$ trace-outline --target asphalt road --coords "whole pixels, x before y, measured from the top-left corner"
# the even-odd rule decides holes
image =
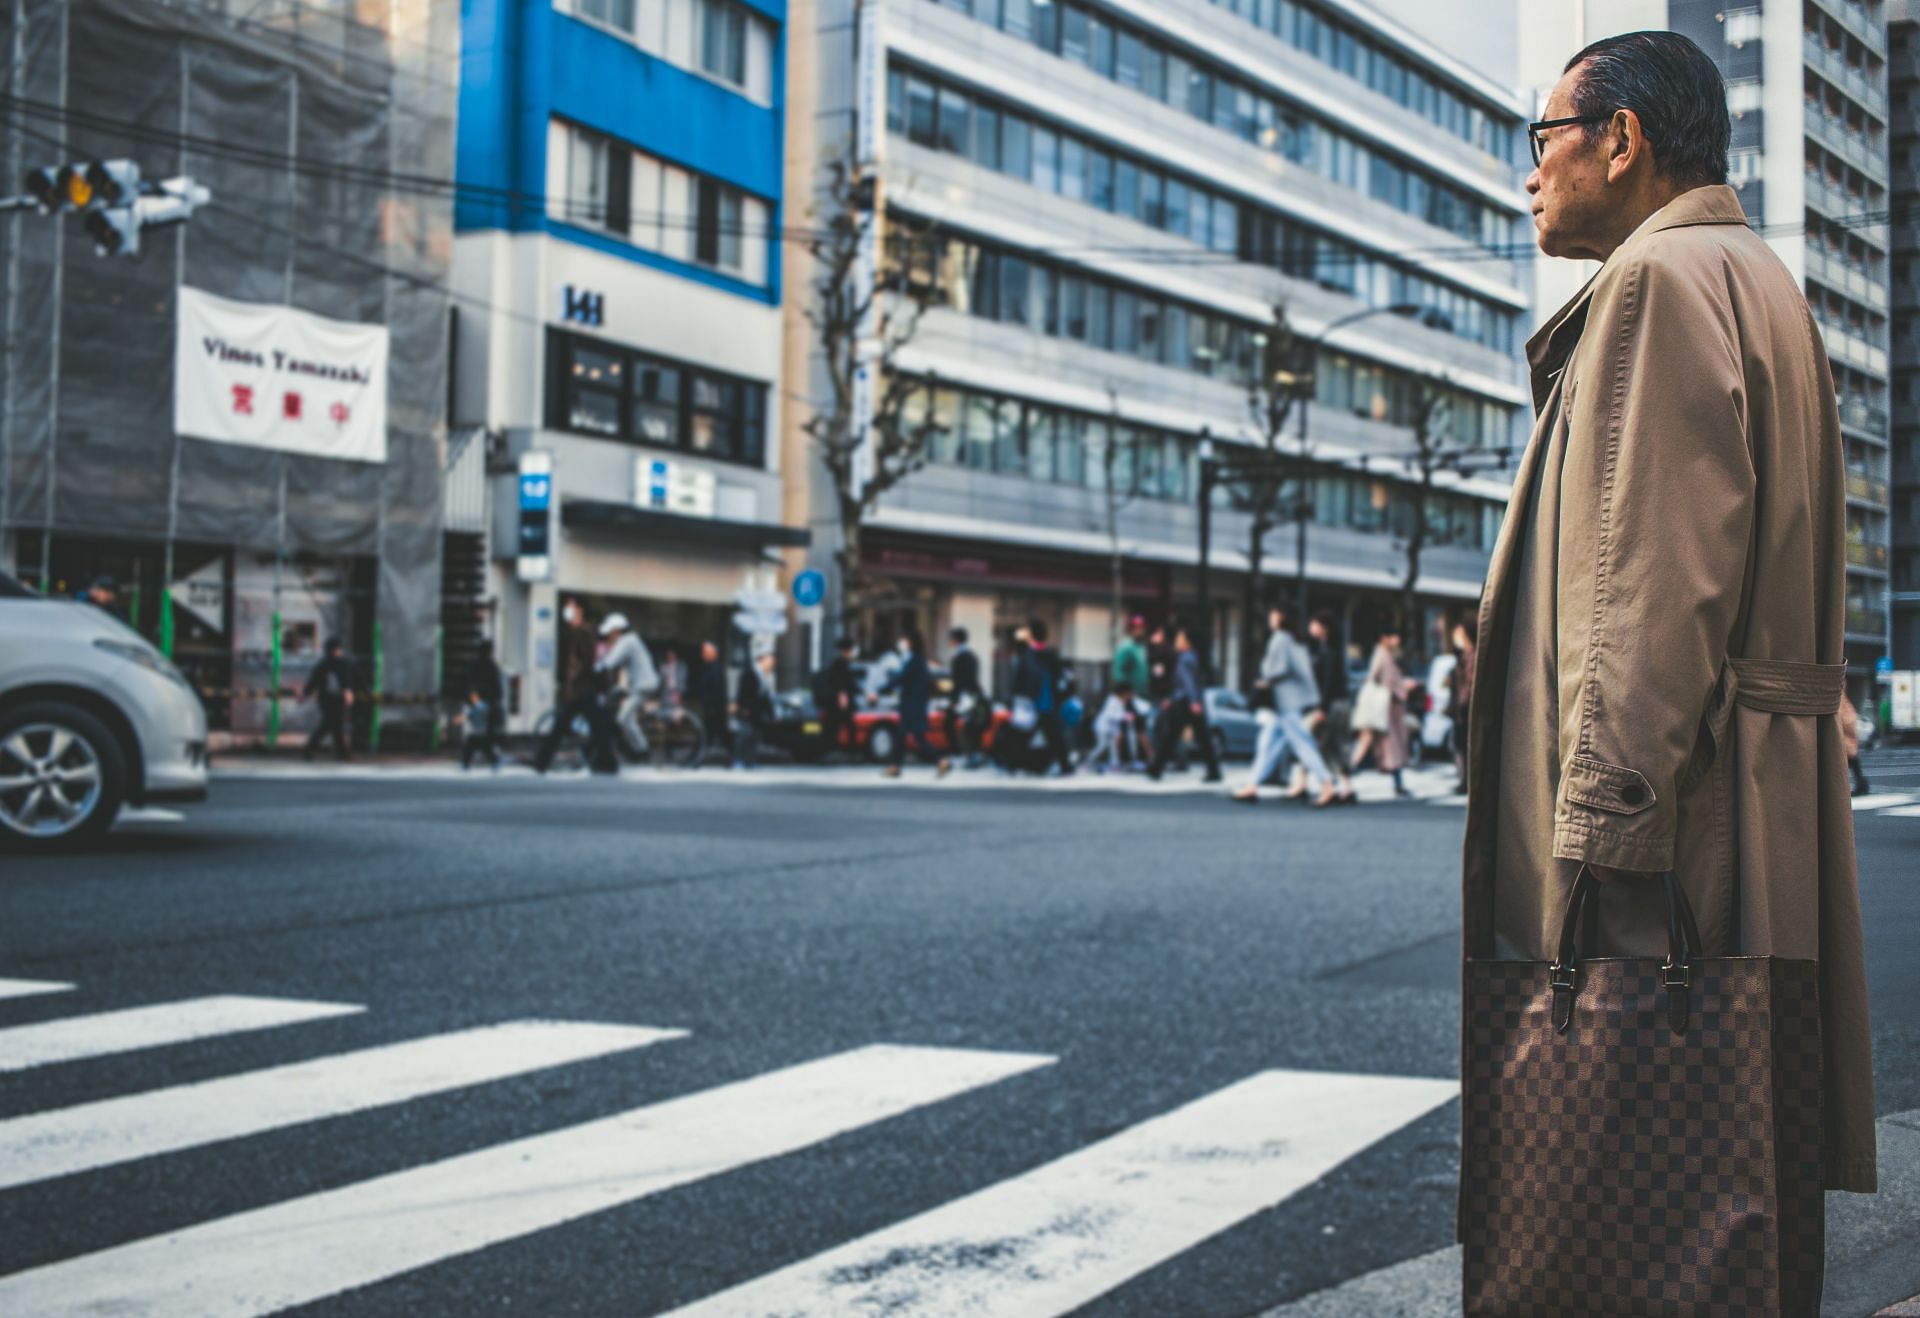
[[[1450,1244],[1458,1110],[1439,1084],[1456,1076],[1458,804],[1380,801],[1347,811],[1232,807],[1213,796],[950,782],[888,785],[864,774],[612,782],[427,774],[219,782],[209,806],[127,824],[92,853],[47,860],[0,854],[0,1165],[29,1147],[57,1174],[0,1189],[0,1310],[21,1314],[151,1286],[150,1312],[307,1303],[328,1314],[656,1314],[729,1292],[706,1312],[768,1311],[941,1313],[972,1285],[1009,1313],[1249,1315]],[[1882,1113],[1920,1110],[1920,816],[1857,812]],[[301,1072],[274,1091],[260,1071],[519,1020],[655,1028],[685,1036],[592,1031],[576,1059],[541,1065],[538,1029],[479,1050],[489,1075],[459,1088],[444,1077],[375,1107]],[[96,1023],[101,1014],[225,995],[274,1000],[220,1008],[263,1018],[152,1047],[152,1031],[195,1034],[194,1007]],[[91,1107],[63,1137],[38,1114],[196,1084],[167,1105]],[[1919,756],[1873,763],[1878,788],[1920,796]],[[1116,1154],[1091,1170],[1035,1171],[1090,1149]],[[939,1215],[846,1255],[833,1252],[923,1214]],[[786,1268],[785,1289],[729,1291]],[[636,1129],[655,1151],[629,1166]],[[1191,1121],[1142,1126],[1192,1104]],[[623,1128],[587,1124],[645,1108]],[[438,1238],[426,1204],[455,1222]]]

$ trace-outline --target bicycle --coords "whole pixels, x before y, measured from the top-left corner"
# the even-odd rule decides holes
[[[663,708],[655,701],[643,705],[636,724],[641,740],[635,742],[632,728],[619,717],[622,711],[617,707],[608,711],[613,723],[615,752],[624,763],[691,768],[703,762],[707,747],[707,732],[699,715],[683,707]],[[586,717],[577,714],[563,737],[553,763],[574,768],[587,767],[587,749],[591,741],[591,729]],[[545,737],[554,725],[551,709],[536,722],[533,732],[536,742]]]

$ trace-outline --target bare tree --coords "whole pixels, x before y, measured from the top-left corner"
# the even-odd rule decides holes
[[[847,156],[825,162],[825,220],[809,245],[816,273],[807,312],[823,362],[827,393],[803,425],[833,482],[840,535],[835,554],[838,580],[838,626],[844,632],[862,605],[884,585],[867,574],[862,563],[862,530],[883,495],[930,461],[935,439],[948,428],[932,407],[935,383],[931,375],[909,376],[896,369],[899,354],[911,341],[926,311],[941,298],[934,272],[937,237],[927,229],[903,229],[897,220],[871,281],[863,275],[863,253],[880,218],[869,179],[862,179]],[[867,396],[872,401],[864,430],[858,414]]]
[[[1253,672],[1261,646],[1264,539],[1283,521],[1305,515],[1300,506],[1305,500],[1307,459],[1304,447],[1290,467],[1281,463],[1281,442],[1302,384],[1302,343],[1290,327],[1284,303],[1274,303],[1271,325],[1258,341],[1259,366],[1249,383],[1247,398],[1249,416],[1260,451],[1258,460],[1232,481],[1240,504],[1249,514],[1248,569],[1244,580],[1240,647],[1242,675]]]
[[[1415,445],[1414,460],[1420,475],[1420,482],[1402,495],[1411,505],[1411,523],[1403,545],[1406,558],[1406,571],[1402,586],[1402,625],[1415,657],[1426,657],[1428,638],[1416,615],[1415,591],[1428,532],[1427,514],[1432,500],[1434,472],[1446,461],[1442,443],[1451,397],[1444,380],[1422,379],[1416,386],[1412,412],[1412,428]]]

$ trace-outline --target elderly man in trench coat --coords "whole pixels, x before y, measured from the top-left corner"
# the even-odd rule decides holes
[[[1518,473],[1483,595],[1469,733],[1469,798],[1463,879],[1468,953],[1546,961],[1573,881],[1584,863],[1609,885],[1600,902],[1602,954],[1660,956],[1666,948],[1665,905],[1656,876],[1674,870],[1696,912],[1709,955],[1763,954],[1818,960],[1825,1065],[1823,1171],[1828,1188],[1872,1191],[1876,1176],[1869,1032],[1848,776],[1836,712],[1843,688],[1844,535],[1843,454],[1828,358],[1795,278],[1750,227],[1726,178],[1729,128],[1720,78],[1703,53],[1672,33],[1637,33],[1591,46],[1571,61],[1534,131],[1539,166],[1527,182],[1545,254],[1603,261],[1598,273],[1527,345],[1538,420]]]

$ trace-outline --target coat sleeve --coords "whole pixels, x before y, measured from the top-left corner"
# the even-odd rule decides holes
[[[1720,262],[1689,252],[1678,258],[1643,252],[1622,271],[1606,312],[1597,302],[1588,324],[1607,337],[1574,388],[1562,488],[1558,575],[1559,782],[1553,821],[1553,856],[1632,871],[1661,872],[1674,866],[1677,789],[1726,653],[1744,583],[1756,482],[1747,432],[1747,395],[1737,332]]]

